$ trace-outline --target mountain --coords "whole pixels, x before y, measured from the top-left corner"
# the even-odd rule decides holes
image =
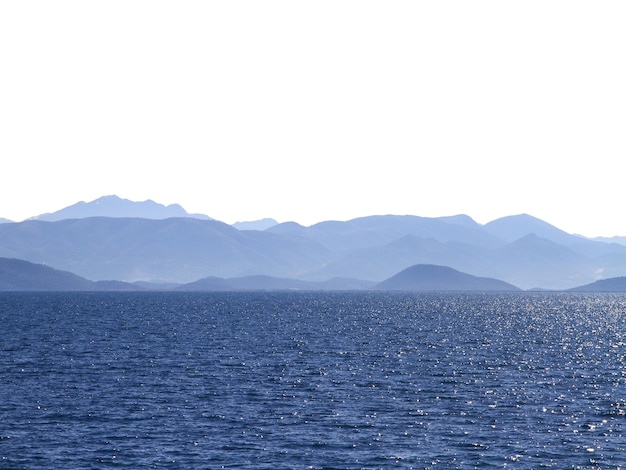
[[[491,267],[488,271],[494,277],[504,279],[508,282],[525,288],[546,287],[553,289],[564,289],[581,283],[596,271],[599,262],[566,246],[532,233],[494,250],[490,254]]]
[[[278,233],[284,236],[304,238],[322,244],[332,251],[343,252],[380,246],[397,240],[407,235],[413,235],[417,237],[435,239],[441,242],[457,242],[482,247],[499,245],[504,242],[484,231],[482,227],[467,216],[462,216],[435,218],[429,218],[416,216],[377,215],[376,216],[362,217],[344,222],[334,221],[321,222],[310,227],[305,227],[291,222],[271,227],[267,231],[273,233]]]
[[[376,285],[373,289],[380,290],[394,290],[427,292],[448,291],[503,292],[519,291],[520,289],[508,283],[495,279],[475,276],[455,270],[446,266],[428,265],[421,264],[412,266]]]
[[[561,230],[548,223],[527,214],[516,215],[503,217],[490,222],[484,225],[484,230],[488,233],[506,242],[512,242],[530,234],[534,234],[538,237],[558,243],[566,245],[573,242],[577,237]]]
[[[280,278],[262,275],[225,279],[214,277],[209,277],[177,287],[176,290],[183,291],[276,291],[292,290],[305,291],[354,290],[364,290],[370,288],[373,284],[372,282],[350,279],[336,278],[321,282],[304,281],[295,279]]]
[[[570,289],[568,291],[575,292],[626,292],[626,277],[618,277],[612,278],[599,280],[595,282]]]
[[[47,266],[17,259],[7,258],[0,258],[0,291],[144,291],[148,290],[199,291],[263,291],[304,290],[308,291],[319,290],[365,290],[372,286],[372,282],[350,279],[335,278],[322,282],[313,282],[259,275],[225,279],[216,277],[207,277],[184,285],[173,285],[142,283],[127,283],[119,281],[91,281],[67,271],[63,271]]]
[[[11,220],[0,217],[0,224],[5,223],[11,223],[14,221],[11,221]]]
[[[90,280],[115,280],[172,286],[211,277],[226,279],[260,276],[323,283],[335,278],[354,279],[378,283],[413,265],[428,264],[445,266],[475,276],[499,279],[524,289],[537,288],[563,290],[593,282],[601,278],[626,276],[626,246],[570,235],[547,223],[527,215],[510,216],[482,225],[465,215],[436,218],[402,215],[376,215],[345,221],[326,221],[307,227],[291,222],[276,224],[264,230],[241,230],[216,220],[187,217],[174,217],[155,219],[143,217],[86,217],[49,221],[37,220],[0,224],[0,257],[17,258],[71,272]],[[101,197],[102,202],[120,200]]]
[[[21,260],[8,258],[0,258],[0,291],[99,291],[142,290],[134,286],[117,281],[107,281],[93,282],[69,272],[55,269],[44,265],[36,264]]]
[[[618,243],[624,245],[626,245],[626,237],[622,236],[616,236],[612,237],[599,237],[593,238],[593,240],[598,241],[600,241],[610,243]]]
[[[481,254],[484,258],[484,249],[477,247],[471,247],[457,243],[440,241],[434,238],[427,238],[414,235],[405,235],[400,238],[385,244],[342,252],[337,254],[335,260],[321,267],[314,274],[315,279],[325,279],[331,277],[355,277],[357,272],[359,278],[366,279],[383,280],[414,264],[436,264],[449,266],[460,270],[467,269],[475,269],[481,265]]]
[[[36,263],[46,264],[95,280],[115,279],[130,282],[141,281],[185,283],[209,276],[226,278],[258,274],[296,278],[308,270],[328,262],[332,257],[325,248],[309,241],[287,239],[271,233],[255,231],[240,231],[222,222],[189,218],[162,219],[93,217],[81,219],[68,219],[55,222],[33,221],[0,225],[0,256],[22,259]]]
[[[278,224],[276,220],[269,218],[265,218],[260,220],[255,221],[237,222],[231,225],[235,228],[239,230],[257,230],[262,231],[274,226]]]
[[[90,202],[86,202],[82,201],[52,213],[42,214],[31,219],[32,220],[51,221],[57,221],[67,219],[75,219],[93,217],[132,217],[152,219],[164,219],[174,217],[190,217],[204,219],[210,219],[209,217],[201,214],[188,214],[179,204],[174,204],[166,206],[155,202],[151,200],[147,200],[142,202],[136,202],[113,195],[102,197]]]
[[[184,291],[227,291],[234,290],[232,286],[224,279],[219,277],[211,276],[206,277],[196,281],[184,284],[175,288],[175,290]]]

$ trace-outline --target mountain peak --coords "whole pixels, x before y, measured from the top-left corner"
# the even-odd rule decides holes
[[[517,287],[498,279],[479,277],[458,271],[450,267],[430,264],[417,264],[409,267],[388,279],[377,285],[374,289],[383,290],[433,291],[519,291]]]
[[[542,220],[527,214],[517,214],[519,215],[506,216],[492,221],[484,225],[485,230],[492,235],[501,239],[507,242],[511,242],[532,234],[558,243],[571,244],[572,235],[568,234],[562,230]]]
[[[175,217],[191,217],[205,219],[211,219],[207,216],[198,214],[188,214],[179,204],[172,204],[167,206],[155,202],[149,199],[141,202],[137,202],[121,198],[115,195],[106,195],[89,202],[82,201],[52,213],[47,213],[31,218],[31,220],[56,221],[67,219],[78,219],[92,217],[116,217],[120,218],[129,217],[133,217],[151,219],[163,219]]]
[[[242,221],[236,222],[231,225],[239,230],[257,230],[262,231],[272,227],[278,224],[278,222],[271,218],[265,218],[260,220],[252,221]]]

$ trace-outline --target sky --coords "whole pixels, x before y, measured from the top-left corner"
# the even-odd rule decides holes
[[[323,220],[345,220],[377,213],[432,217],[466,214],[481,224],[508,215],[527,213],[569,232],[590,236],[626,236],[623,165],[626,155],[626,2],[621,1],[338,1],[159,1],[35,1],[0,1],[0,216],[16,221],[110,194],[132,200],[182,205],[189,213],[202,213],[227,223],[270,218],[310,225]]]

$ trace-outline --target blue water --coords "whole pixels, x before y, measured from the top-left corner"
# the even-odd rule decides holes
[[[626,468],[626,295],[580,294],[417,295],[374,293],[5,293],[0,295],[0,468],[602,468]]]

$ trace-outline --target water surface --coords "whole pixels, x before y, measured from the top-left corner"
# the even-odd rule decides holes
[[[378,293],[293,293],[2,293],[0,297],[0,468],[477,468],[619,468],[626,465],[626,296],[617,294],[473,294],[421,295]]]

